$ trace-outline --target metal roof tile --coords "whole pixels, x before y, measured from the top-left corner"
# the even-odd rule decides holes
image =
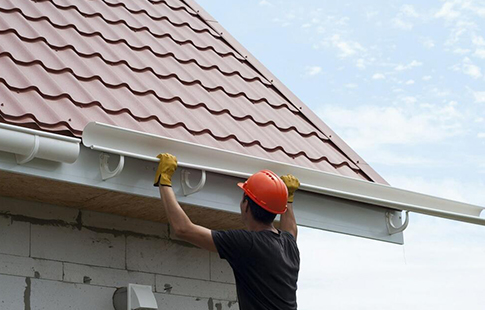
[[[368,180],[368,176],[334,145],[332,141],[303,114],[189,6],[185,2],[156,0],[146,1],[110,0],[83,2],[65,0],[11,1],[0,1],[0,66],[4,69],[0,75],[0,115],[3,121],[38,127],[50,131],[67,131],[79,137],[88,121],[97,121],[183,140]]]
[[[129,54],[134,51],[143,52],[144,57],[151,52],[156,57],[172,56],[181,64],[193,63],[206,70],[213,71],[219,71],[227,76],[238,75],[248,81],[258,80],[267,85],[272,85],[256,72],[251,70],[245,65],[234,58],[229,56],[221,57],[211,50],[206,50],[196,51],[195,47],[189,44],[178,44],[169,38],[165,37],[152,41],[155,45],[147,45],[139,41],[135,37],[136,41],[116,40],[110,40],[103,36],[98,32],[86,35],[80,32],[74,27],[58,28],[54,25],[45,19],[30,20],[26,20],[19,11],[13,10],[11,14],[2,15],[5,20],[0,20],[0,29],[3,31],[13,31],[19,34],[22,38],[33,40],[37,39],[45,41],[51,45],[63,48],[70,46],[74,48],[80,53],[89,55],[100,53],[105,56],[105,54],[114,49],[123,51],[130,50],[122,54]],[[2,3],[0,2],[0,10]]]
[[[81,78],[87,79],[100,77],[105,83],[115,86],[123,84],[128,81],[123,81],[118,78],[120,76],[128,76],[132,74],[123,64],[119,65],[110,65],[97,57],[91,57],[87,58],[79,57],[70,49],[65,49],[54,51],[45,44],[38,42],[23,42],[12,33],[6,33],[0,36],[0,46],[3,52],[11,51],[9,54],[19,62],[36,62],[41,64],[52,71],[71,71],[77,76]],[[264,109],[259,113],[261,109],[255,109],[252,104],[248,103],[249,111],[254,110],[254,113],[248,113],[248,107],[245,108],[246,111],[239,110],[234,116],[240,118],[246,118],[252,115],[258,124],[263,124],[274,123],[279,129],[289,129],[294,128],[306,135],[313,133],[323,139],[327,138],[319,134],[300,118],[294,118],[294,123],[283,122],[285,118],[278,118],[272,119],[264,114],[271,113],[271,108]],[[138,75],[142,74],[158,81],[158,77],[146,70],[146,72],[139,73],[132,73]],[[218,112],[222,111],[226,107],[222,106],[211,111]],[[142,78],[136,75],[133,79],[136,83]],[[116,72],[119,68],[124,68],[123,72]],[[78,61],[75,62],[69,61],[77,57]],[[100,71],[94,74],[93,70]],[[239,107],[242,105],[236,105],[233,107]],[[30,52],[35,50],[35,54]],[[243,86],[242,81],[239,85]],[[72,62],[72,65],[66,65]],[[270,91],[266,89],[263,91]]]

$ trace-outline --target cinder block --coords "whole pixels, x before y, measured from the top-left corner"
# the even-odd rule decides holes
[[[28,299],[28,295],[24,293],[28,293],[26,278],[2,275],[0,275],[0,309],[16,310],[20,310],[29,309],[25,305],[24,301],[27,296]]]
[[[69,223],[76,223],[76,219],[79,211],[77,209],[62,207],[45,203],[22,200],[0,196],[0,213],[8,213],[14,215],[20,215],[39,219],[50,220],[60,220]]]
[[[210,278],[212,281],[216,281],[228,283],[235,284],[235,280],[233,271],[227,260],[221,259],[218,253],[210,252],[210,267],[211,265],[210,272],[211,270]]]
[[[155,286],[155,275],[146,273],[134,272],[118,269],[98,267],[94,267],[69,263],[64,263],[64,276],[63,280],[67,282],[84,283],[93,285],[97,285],[113,287],[124,287],[131,283],[146,285],[150,285],[154,290]]]
[[[236,287],[234,284],[230,284],[185,278],[161,275],[156,275],[156,288],[157,292],[196,297],[200,297],[220,299],[230,301],[236,301],[237,297],[236,291]]]
[[[29,252],[30,238],[29,234],[30,232],[30,223],[24,222],[14,221],[9,217],[0,216],[0,253],[18,255],[25,256],[29,256]]]
[[[102,233],[95,232],[84,228],[80,230],[74,227],[60,227],[45,225],[32,225],[31,248],[31,256],[33,257],[85,264],[99,266],[118,268],[125,268],[125,236]]]
[[[115,230],[133,232],[141,234],[156,236],[163,238],[168,238],[168,225],[166,224],[119,216],[110,214],[91,211],[82,211],[82,219],[83,225]]]
[[[84,310],[88,309],[93,310],[104,310],[113,309],[112,297],[116,289],[112,288],[79,284],[75,284],[45,280],[35,279],[31,279],[31,284],[30,307],[24,309],[39,310],[51,310],[55,309]]]
[[[144,238],[129,236],[127,238],[127,269],[132,270],[179,276],[208,280],[210,276],[209,265],[209,252],[195,247],[185,245],[165,239],[150,238],[148,237]]]
[[[58,280],[62,280],[62,263],[60,262],[50,261],[25,257],[16,256],[0,254],[0,274],[4,274],[28,277],[33,277],[47,279]]]
[[[239,308],[238,303],[231,301],[223,301],[211,298],[205,298],[191,297],[181,296],[166,294],[156,293],[155,296],[158,305],[158,309],[190,310],[238,310]]]

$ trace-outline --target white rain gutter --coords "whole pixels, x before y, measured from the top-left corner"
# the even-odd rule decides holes
[[[156,155],[163,152],[171,153],[177,156],[179,166],[203,171],[207,171],[244,178],[248,178],[253,173],[263,169],[269,169],[280,175],[291,173],[299,178],[302,190],[370,204],[399,210],[403,210],[475,224],[485,225],[485,218],[480,218],[480,214],[485,208],[477,206],[400,189],[389,186],[333,174],[242,154],[155,135],[95,122],[91,122],[84,129],[82,139],[85,146],[95,150],[156,162]]]
[[[24,164],[35,158],[39,158],[52,161],[73,164],[78,157],[80,149],[80,139],[50,133],[12,125],[0,123],[0,151],[14,153],[18,164]]]

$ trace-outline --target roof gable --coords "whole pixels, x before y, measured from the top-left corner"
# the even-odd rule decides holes
[[[44,0],[40,1],[0,1],[0,116],[4,122],[33,126],[46,131],[63,132],[80,137],[87,122],[96,121],[283,162],[366,180],[385,182],[320,120],[216,23],[192,1],[139,1],[117,0],[89,1]]]

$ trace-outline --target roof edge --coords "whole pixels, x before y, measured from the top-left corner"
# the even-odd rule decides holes
[[[377,183],[389,185],[389,183],[381,176],[360,156],[342,139],[327,125],[290,90],[242,45],[223,27],[208,13],[197,3],[193,0],[181,0],[192,9],[215,31],[220,34],[223,39],[237,52],[247,60],[253,67],[285,97],[288,99],[291,104],[301,112],[314,127],[327,137],[356,165],[373,181]]]

